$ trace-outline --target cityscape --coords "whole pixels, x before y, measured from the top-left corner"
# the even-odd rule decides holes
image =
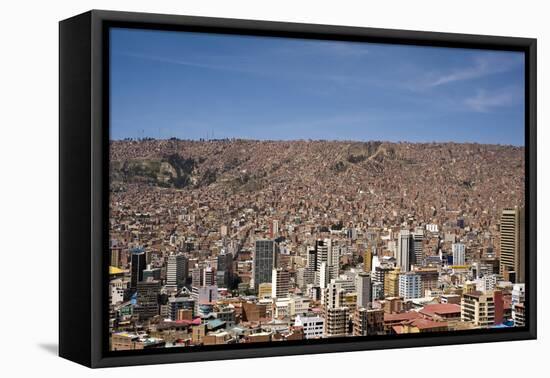
[[[524,118],[524,62],[523,53],[428,47],[112,28],[110,39],[110,182],[109,249],[104,253],[109,266],[109,351],[123,351],[177,348],[191,350],[215,345],[306,342],[432,333],[509,330],[526,326],[525,173]]]
[[[473,144],[437,143],[423,144],[368,142],[214,140],[192,141],[175,139],[167,140],[128,140],[111,142],[110,305],[110,350],[123,350],[348,337],[520,327],[525,325],[524,176],[524,149],[519,147]]]

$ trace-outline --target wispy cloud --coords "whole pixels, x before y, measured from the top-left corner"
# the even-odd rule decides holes
[[[269,55],[259,57],[253,56],[243,59],[235,60],[235,57],[225,57],[224,64],[213,63],[216,59],[211,56],[198,56],[196,60],[184,59],[125,51],[116,53],[117,55],[132,58],[153,62],[190,67],[209,70],[222,71],[255,76],[289,80],[300,80],[323,81],[342,86],[355,88],[359,86],[375,84],[375,80],[367,78],[359,78],[355,75],[315,73],[308,71],[304,71],[300,65],[296,65],[286,62],[280,65],[273,59],[273,55],[284,55],[284,49],[272,49]],[[300,49],[299,54],[315,54],[321,56],[321,50],[329,56],[331,50],[339,56],[359,57],[369,53],[364,47],[350,46],[346,44],[341,45],[331,42],[323,42],[320,46],[312,45],[308,53]],[[287,55],[291,50],[285,52]]]
[[[436,88],[451,84],[478,79],[507,72],[519,67],[523,64],[523,57],[519,54],[513,58],[509,55],[503,56],[499,53],[487,53],[476,57],[467,65],[446,71],[431,71],[422,73],[411,81],[406,81],[404,86],[411,90],[417,92]]]
[[[479,89],[476,94],[477,95],[468,98],[464,101],[465,105],[470,109],[477,112],[488,112],[495,108],[510,106],[518,103],[523,95],[521,89],[516,87],[512,87],[490,92],[483,89]]]
[[[436,76],[427,82],[427,87],[435,87],[456,82],[475,79],[487,76],[506,72],[521,64],[521,59],[510,59],[508,56],[507,59],[501,59],[498,55],[488,54],[476,58],[472,65],[453,70]]]
[[[250,54],[245,62],[241,59],[235,62],[235,57],[228,55],[223,57],[224,65],[208,62],[211,61],[221,61],[220,57],[206,56],[199,55],[197,60],[184,59],[125,51],[119,52],[116,54],[123,56],[162,63],[187,66],[191,67],[263,75],[277,73],[278,70],[276,64],[278,57],[286,58],[290,56],[295,58],[306,55],[310,57],[317,56],[320,58],[328,57],[349,58],[360,58],[370,53],[369,50],[362,44],[357,44],[342,42],[320,41],[315,41],[304,45],[303,42],[297,49],[293,46],[277,47],[263,50],[261,55]],[[331,80],[331,76],[327,76],[327,79]],[[259,70],[258,67],[265,67]]]
[[[134,58],[162,63],[187,66],[199,68],[219,70],[230,71],[237,71],[246,72],[246,70],[235,67],[228,65],[219,65],[201,62],[196,62],[188,60],[180,59],[170,58],[148,54],[144,54],[129,52],[121,52],[117,55]]]
[[[434,87],[454,82],[473,79],[485,76],[491,73],[491,67],[487,59],[478,59],[474,66],[467,67],[450,72],[436,78],[431,82],[427,86]]]

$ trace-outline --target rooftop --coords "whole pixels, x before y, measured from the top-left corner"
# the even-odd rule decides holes
[[[419,312],[430,316],[435,315],[439,315],[460,314],[461,310],[460,305],[454,304],[430,304],[425,306]]]
[[[408,312],[396,314],[384,314],[384,322],[394,322],[407,321],[421,318],[420,314],[414,311],[410,312]]]

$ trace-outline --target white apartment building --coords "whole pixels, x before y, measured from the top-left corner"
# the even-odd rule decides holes
[[[410,272],[399,274],[399,296],[406,300],[423,297],[421,276],[418,274]]]
[[[525,284],[521,283],[519,284],[515,284],[513,285],[513,289],[511,294],[512,306],[516,305],[516,304],[524,302],[525,298]]]
[[[124,298],[124,293],[127,287],[127,282],[125,282],[120,278],[116,278],[118,279],[111,280],[109,284],[110,290],[110,303],[113,305],[117,304],[122,302]]]
[[[323,318],[319,316],[308,316],[298,315],[296,317],[294,325],[303,327],[304,333],[304,337],[307,339],[312,339],[321,338],[323,335],[325,322]]]

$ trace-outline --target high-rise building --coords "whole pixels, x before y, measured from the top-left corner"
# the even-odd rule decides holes
[[[201,268],[197,265],[191,271],[191,286],[194,287],[200,287],[204,285],[203,278],[204,280],[203,273],[203,269]]]
[[[315,283],[315,273],[317,269],[317,250],[313,247],[308,247],[306,257],[307,257],[306,266],[304,272],[304,284],[306,285]]]
[[[406,230],[401,230],[398,237],[397,252],[396,256],[397,266],[400,267],[402,272],[406,272],[410,271],[410,265],[415,262],[410,257],[414,256],[414,252],[412,240],[411,236],[410,231]]]
[[[493,293],[485,293],[477,291],[462,295],[461,303],[461,321],[466,322],[473,322],[474,326],[485,328],[494,325],[495,317],[495,309]]]
[[[459,266],[465,264],[465,245],[461,243],[454,243],[453,242],[452,247],[453,265]]]
[[[329,267],[327,263],[328,262],[322,262],[319,269],[317,273],[318,281],[317,279],[316,285],[323,289],[327,287],[327,286],[330,281],[330,274]]]
[[[319,271],[321,263],[328,263],[329,257],[332,247],[332,243],[331,239],[325,239],[323,240],[317,240],[315,246],[315,247],[317,254],[317,268]]]
[[[379,284],[379,288],[381,292],[381,296],[376,298],[377,299],[382,299],[384,295],[385,287],[385,277],[387,273],[393,269],[390,265],[379,265],[374,268],[374,274],[372,277],[374,283],[378,283]]]
[[[384,297],[395,297],[399,296],[399,278],[401,271],[399,267],[387,272],[384,276]]]
[[[307,268],[313,271],[317,270],[317,252],[315,248],[313,247],[308,247],[307,250],[307,257],[306,255],[307,261]]]
[[[279,250],[278,244],[272,240],[256,240],[253,259],[254,281],[254,288],[257,293],[258,287],[261,283],[271,282],[272,276],[272,270],[276,267],[277,257]]]
[[[290,282],[290,276],[289,272],[283,269],[280,268],[272,270],[272,298],[286,298],[289,296]]]
[[[339,258],[340,250],[339,246],[330,239],[326,239],[322,240],[317,240],[315,250],[316,248],[316,271],[321,272],[321,266],[324,262],[328,271],[327,282],[334,278],[338,277],[339,271]]]
[[[383,321],[384,323],[384,311],[381,309],[373,309],[359,308],[354,312],[353,319],[353,336],[367,336],[374,335],[383,334],[384,330]]]
[[[203,272],[203,276],[202,283],[203,281],[203,286],[211,286],[216,285],[216,273],[215,269],[209,266],[203,269],[202,274]]]
[[[341,246],[337,243],[339,242],[332,242],[331,248],[330,250],[328,263],[330,275],[330,279],[333,279],[338,277],[340,273],[340,258]]]
[[[343,289],[341,283],[331,282],[327,286],[323,291],[323,296],[322,301],[325,320],[325,336],[329,337],[346,336],[349,332],[349,308],[345,306],[344,294],[347,292]]]
[[[325,311],[325,337],[342,337],[348,335],[349,331],[349,309],[346,307],[339,307],[335,308],[327,308]]]
[[[161,285],[159,281],[149,280],[147,281],[139,281],[137,284],[137,301],[133,311],[135,315],[138,315],[140,321],[147,320],[159,314],[159,297]]]
[[[172,254],[167,257],[166,272],[166,286],[176,286],[179,288],[183,287],[187,278],[188,266],[188,261],[186,257],[182,254]]]
[[[408,272],[400,274],[399,279],[399,296],[406,300],[410,299],[419,298],[423,297],[422,288],[422,284],[420,275],[414,272]]]
[[[217,261],[216,282],[219,287],[227,288],[230,289],[233,285],[233,256],[228,253],[222,253],[217,256]]]
[[[357,308],[368,308],[370,302],[372,302],[372,293],[371,278],[371,274],[366,272],[359,272],[356,277],[356,283],[355,283],[357,295]]]
[[[372,297],[373,301],[376,300],[380,300],[384,298],[384,292],[383,283],[377,282],[372,282]]]
[[[500,273],[506,279],[516,283],[524,283],[525,275],[525,223],[524,210],[519,208],[507,208],[502,211],[500,221]]]
[[[146,257],[145,252],[143,248],[134,248],[131,252],[131,275],[130,288],[136,291],[138,282],[143,281],[143,271],[146,267]]]
[[[342,287],[341,283],[331,282],[327,286],[323,291],[322,305],[326,308],[335,308],[343,306],[343,296],[346,291]]]
[[[416,227],[412,236],[413,249],[412,254],[414,257],[414,264],[420,265],[422,262],[424,258],[423,250],[424,232],[424,228],[422,227]]]
[[[372,260],[373,258],[372,247],[373,246],[369,245],[366,250],[364,254],[363,261],[363,271],[366,272],[370,273],[372,270]]]

